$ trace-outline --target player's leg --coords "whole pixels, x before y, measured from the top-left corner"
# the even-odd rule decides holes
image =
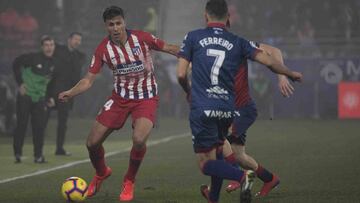
[[[144,158],[146,151],[146,142],[154,125],[156,118],[156,113],[158,102],[158,98],[154,98],[146,100],[140,101],[135,104],[131,111],[133,122],[133,133],[132,137],[133,145],[130,153],[128,169],[124,177],[121,194],[120,193],[119,200],[122,201],[129,201],[133,199],[134,195],[135,180],[137,173]]]
[[[205,113],[201,110],[191,110],[190,115],[190,126],[192,131],[193,137],[193,145],[197,158],[200,169],[204,175],[212,177],[212,183],[211,188],[214,188],[214,191],[210,191],[208,201],[211,202],[217,202],[219,198],[219,193],[216,188],[221,188],[222,179],[234,180],[241,181],[244,176],[242,171],[240,169],[232,167],[229,163],[225,162],[222,160],[217,160],[216,153],[216,148],[222,144],[223,140],[228,128],[231,123],[232,119],[224,119],[220,120],[220,122],[218,118],[211,118],[207,117]],[[215,178],[221,181],[214,181],[214,177]]]
[[[277,186],[280,182],[279,178],[274,174],[270,171],[266,169],[259,164],[250,156],[245,153],[245,146],[232,143],[232,148],[235,154],[237,159],[242,167],[253,170],[259,179],[263,181],[264,183],[263,187],[262,187],[260,192],[257,194],[261,196],[266,196],[271,190]]]
[[[254,171],[258,168],[258,164],[255,160],[255,159],[248,155],[245,151],[245,146],[240,144],[233,143],[231,146],[232,146],[232,149],[235,155],[235,157],[237,161],[243,169],[249,170],[253,170]]]
[[[239,109],[239,111],[241,116],[234,119],[233,125],[232,132],[230,136],[228,136],[229,142],[230,142],[237,161],[241,167],[245,169],[254,171],[259,179],[260,179],[264,182],[264,186],[261,190],[260,195],[265,196],[271,189],[279,184],[279,180],[278,177],[257,163],[255,159],[247,154],[245,150],[246,134],[247,129],[253,124],[257,116],[257,112],[256,107],[254,103],[251,103]]]
[[[67,129],[67,122],[69,114],[70,108],[71,103],[64,103],[58,102],[57,105],[57,129],[56,148],[55,155],[70,155],[70,153],[66,152],[63,146],[65,141],[65,137]]]
[[[114,130],[105,126],[97,121],[96,120],[88,136],[86,144],[91,162],[93,166],[96,171],[96,175],[93,178],[89,185],[88,190],[88,196],[91,197],[95,195],[100,189],[101,184],[104,179],[111,175],[111,168],[106,166],[105,159],[105,153],[104,148],[102,144],[105,140],[111,133]]]
[[[90,197],[94,195],[99,191],[101,184],[107,177],[111,175],[111,168],[106,166],[104,154],[105,154],[104,148],[102,144],[105,140],[111,133],[115,129],[121,128],[126,120],[128,113],[128,108],[125,107],[127,106],[121,103],[124,102],[115,95],[113,95],[105,104],[100,113],[96,118],[87,140],[86,144],[91,162],[96,171],[96,174],[93,178],[89,185],[88,190],[88,196]]]
[[[31,120],[33,137],[34,151],[34,162],[37,163],[46,163],[45,158],[43,155],[44,134],[47,114],[47,110],[46,105],[44,100],[41,100],[37,102],[33,102],[31,114]]]
[[[13,146],[15,158],[15,163],[21,163],[22,149],[26,132],[27,127],[31,109],[31,98],[28,96],[24,96],[18,95],[17,97],[16,104],[16,108],[17,122],[13,140]]]

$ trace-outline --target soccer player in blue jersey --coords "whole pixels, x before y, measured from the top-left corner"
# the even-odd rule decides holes
[[[192,31],[187,34],[183,42],[179,55],[179,59],[177,73],[178,81],[186,93],[191,95],[190,125],[193,136],[193,147],[198,159],[199,166],[204,175],[211,176],[211,189],[207,196],[208,202],[218,202],[219,198],[219,194],[223,179],[235,180],[241,182],[244,178],[244,173],[239,169],[233,167],[228,163],[221,160],[217,160],[216,152],[222,145],[226,135],[234,117],[239,115],[235,108],[234,82],[236,74],[245,60],[250,59],[257,61],[267,66],[274,72],[285,75],[295,81],[301,81],[302,77],[301,73],[291,71],[283,64],[279,62],[272,56],[257,48],[255,44],[231,33],[226,30],[225,25],[229,17],[227,5],[225,0],[209,0],[206,5],[205,13],[205,17],[208,23],[206,28]],[[190,62],[192,63],[191,91],[190,89],[187,77],[187,73]],[[238,149],[233,151],[237,153]]]
[[[240,79],[235,81],[235,109],[240,112],[241,116],[234,118],[232,126],[230,130],[230,134],[227,138],[231,143],[233,145],[237,145],[239,150],[237,158],[232,151],[230,143],[226,141],[224,144],[223,151],[224,159],[230,163],[239,163],[242,168],[245,169],[254,171],[258,178],[265,183],[258,194],[260,196],[265,196],[275,187],[280,183],[279,177],[266,169],[261,165],[252,157],[246,153],[245,148],[246,136],[247,138],[246,132],[255,121],[257,116],[257,110],[254,102],[250,95],[248,83],[248,73],[247,62],[243,64],[244,68],[239,70],[235,77]],[[278,75],[280,92],[286,97],[288,97],[293,93],[294,89],[285,76],[281,75]],[[256,46],[276,58],[280,62],[284,64],[281,51],[278,49],[269,45],[256,43]],[[236,181],[231,181],[226,188],[229,193],[239,188],[242,185]],[[242,188],[244,193],[249,193],[251,185],[245,183],[245,187]]]

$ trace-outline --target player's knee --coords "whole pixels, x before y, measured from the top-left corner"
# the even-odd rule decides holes
[[[99,144],[91,140],[87,140],[86,145],[87,149],[90,151],[97,149],[99,146]]]
[[[236,156],[235,156],[238,162],[244,162],[242,161],[246,160],[247,156],[245,152],[240,152],[236,153]]]
[[[138,148],[136,149],[140,149],[144,147],[145,145],[146,144],[144,139],[133,139],[133,147]]]

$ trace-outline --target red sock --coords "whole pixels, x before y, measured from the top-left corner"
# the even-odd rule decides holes
[[[226,157],[225,156],[225,161],[231,164],[236,164],[237,162],[235,156],[235,154],[233,153],[231,154]]]
[[[264,182],[268,182],[272,181],[273,177],[273,174],[271,172],[264,168],[259,164],[258,163],[258,167],[256,171],[255,172],[258,178],[262,180]]]
[[[105,174],[106,168],[104,154],[104,149],[102,145],[100,147],[94,150],[92,150],[88,149],[90,159],[92,164],[96,171],[96,173],[98,176],[102,176]]]
[[[135,181],[135,177],[137,173],[144,156],[146,152],[146,145],[145,147],[139,150],[133,147],[130,153],[129,166],[127,172],[124,178],[133,182]]]

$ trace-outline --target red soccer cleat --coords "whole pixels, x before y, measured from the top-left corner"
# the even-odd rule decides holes
[[[100,187],[103,181],[104,180],[111,175],[112,171],[113,170],[109,167],[107,167],[104,176],[101,176],[95,175],[89,185],[88,188],[87,196],[90,197],[94,196],[100,189]]]
[[[122,186],[122,190],[120,195],[119,198],[120,201],[131,201],[133,199],[134,189],[134,182],[133,182],[129,180],[125,179]]]
[[[257,193],[257,196],[263,197],[267,195],[268,195],[268,194],[273,188],[277,187],[280,183],[280,179],[275,175],[273,175],[273,177],[272,181],[265,183],[264,184],[260,191],[260,192]]]
[[[248,178],[248,172],[250,171],[246,171],[245,169],[244,174],[240,182],[238,181],[231,180],[227,186],[225,190],[229,193],[230,193],[242,187],[242,186],[246,181]]]
[[[213,202],[209,200],[209,195],[210,189],[208,185],[201,185],[200,187],[200,191],[202,195],[208,202],[209,203],[215,203],[217,202]]]
[[[240,182],[238,181],[233,180],[229,182],[228,187],[227,185],[225,190],[227,190],[225,191],[229,193],[234,191],[240,188],[241,186]]]
[[[230,181],[225,190],[229,193],[230,193],[240,188],[241,186],[240,182],[236,181]]]

